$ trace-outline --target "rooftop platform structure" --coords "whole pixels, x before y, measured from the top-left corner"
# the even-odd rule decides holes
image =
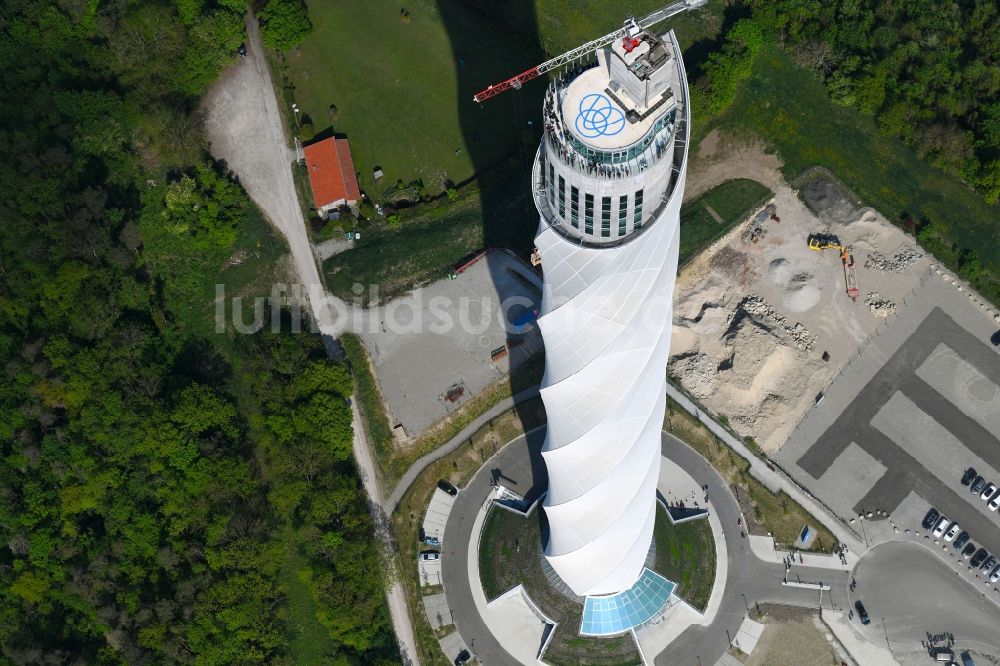
[[[659,37],[643,30],[633,39],[639,42],[628,54],[620,42],[597,52],[597,64],[574,70],[552,82],[546,92],[543,112],[545,132],[536,162],[533,183],[537,208],[550,219],[557,232],[584,245],[614,245],[641,232],[663,207],[674,192],[687,151],[687,88],[679,48],[672,32]],[[613,198],[608,209],[603,206],[608,195]]]

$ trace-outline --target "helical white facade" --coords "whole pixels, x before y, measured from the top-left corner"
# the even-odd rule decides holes
[[[544,553],[556,573],[577,595],[604,595],[629,589],[639,578],[652,539],[660,461],[660,439],[665,407],[665,376],[679,244],[679,212],[684,187],[689,129],[688,91],[679,49],[671,32],[659,37],[643,32],[631,51],[618,44],[599,52],[597,66],[552,84],[546,96],[545,134],[534,165],[533,187],[541,218],[536,244],[544,274],[543,300],[538,321],[546,346],[546,365],[541,391],[549,422],[543,452],[550,486],[543,505],[550,529]]]

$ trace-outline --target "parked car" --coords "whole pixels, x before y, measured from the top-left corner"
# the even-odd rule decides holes
[[[441,543],[440,539],[436,537],[426,537],[423,542],[425,545],[440,547]]]
[[[932,533],[935,538],[939,538],[943,536],[950,523],[950,520],[942,515]]]
[[[991,482],[984,489],[981,494],[981,499],[986,500],[991,499],[997,490],[997,486]]]
[[[958,534],[960,530],[960,525],[956,522],[951,525],[951,526],[945,534],[943,539],[947,542],[951,542]]]
[[[436,551],[425,551],[420,553],[420,561],[436,561],[440,559],[440,553]]]
[[[961,484],[966,487],[970,486],[970,485],[977,475],[976,469],[971,467],[966,470],[961,479]]]
[[[972,483],[970,487],[970,491],[975,494],[977,494],[981,492],[986,483],[985,479],[981,475],[977,475],[975,479]]]
[[[995,583],[1000,581],[1000,564],[998,564],[991,570],[989,578],[990,582]]]
[[[997,511],[1000,506],[1000,492],[998,492],[988,504],[988,509],[991,511]]]
[[[443,491],[452,496],[457,496],[458,490],[455,486],[448,482],[444,480],[439,480],[437,485],[439,489]]]
[[[980,547],[973,556],[970,561],[970,566],[977,568],[981,565],[988,556],[989,555],[985,548]]]
[[[983,574],[988,574],[997,564],[997,558],[991,554],[985,561],[981,566],[980,569]]]
[[[870,619],[868,614],[864,606],[860,600],[855,601],[855,608],[857,612],[859,618],[862,624],[866,625],[870,623]]]
[[[468,650],[464,649],[455,657],[454,662],[454,666],[460,666],[466,663],[471,659],[471,655]]]
[[[932,507],[930,508],[922,522],[922,526],[926,529],[932,529],[936,523],[940,515],[938,511]]]
[[[975,544],[971,542],[969,542],[962,551],[962,555],[964,559],[969,560],[976,551],[977,548]]]
[[[957,551],[961,551],[970,538],[969,532],[962,531],[954,541],[953,546]]]

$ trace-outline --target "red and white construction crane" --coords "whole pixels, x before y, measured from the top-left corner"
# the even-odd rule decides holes
[[[555,57],[500,83],[494,84],[474,95],[474,100],[480,103],[500,93],[510,89],[520,89],[523,84],[621,39],[626,52],[638,45],[637,36],[641,31],[684,11],[701,7],[708,0],[681,0],[638,20],[632,17],[628,18],[621,29],[586,43],[559,56]]]

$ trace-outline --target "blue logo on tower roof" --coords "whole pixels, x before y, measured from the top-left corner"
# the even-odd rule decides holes
[[[583,97],[579,103],[578,112],[575,122],[575,127],[580,136],[587,138],[595,138],[601,136],[612,136],[621,132],[625,124],[624,114],[618,109],[614,107],[611,100],[605,95],[598,93],[590,93]]]

